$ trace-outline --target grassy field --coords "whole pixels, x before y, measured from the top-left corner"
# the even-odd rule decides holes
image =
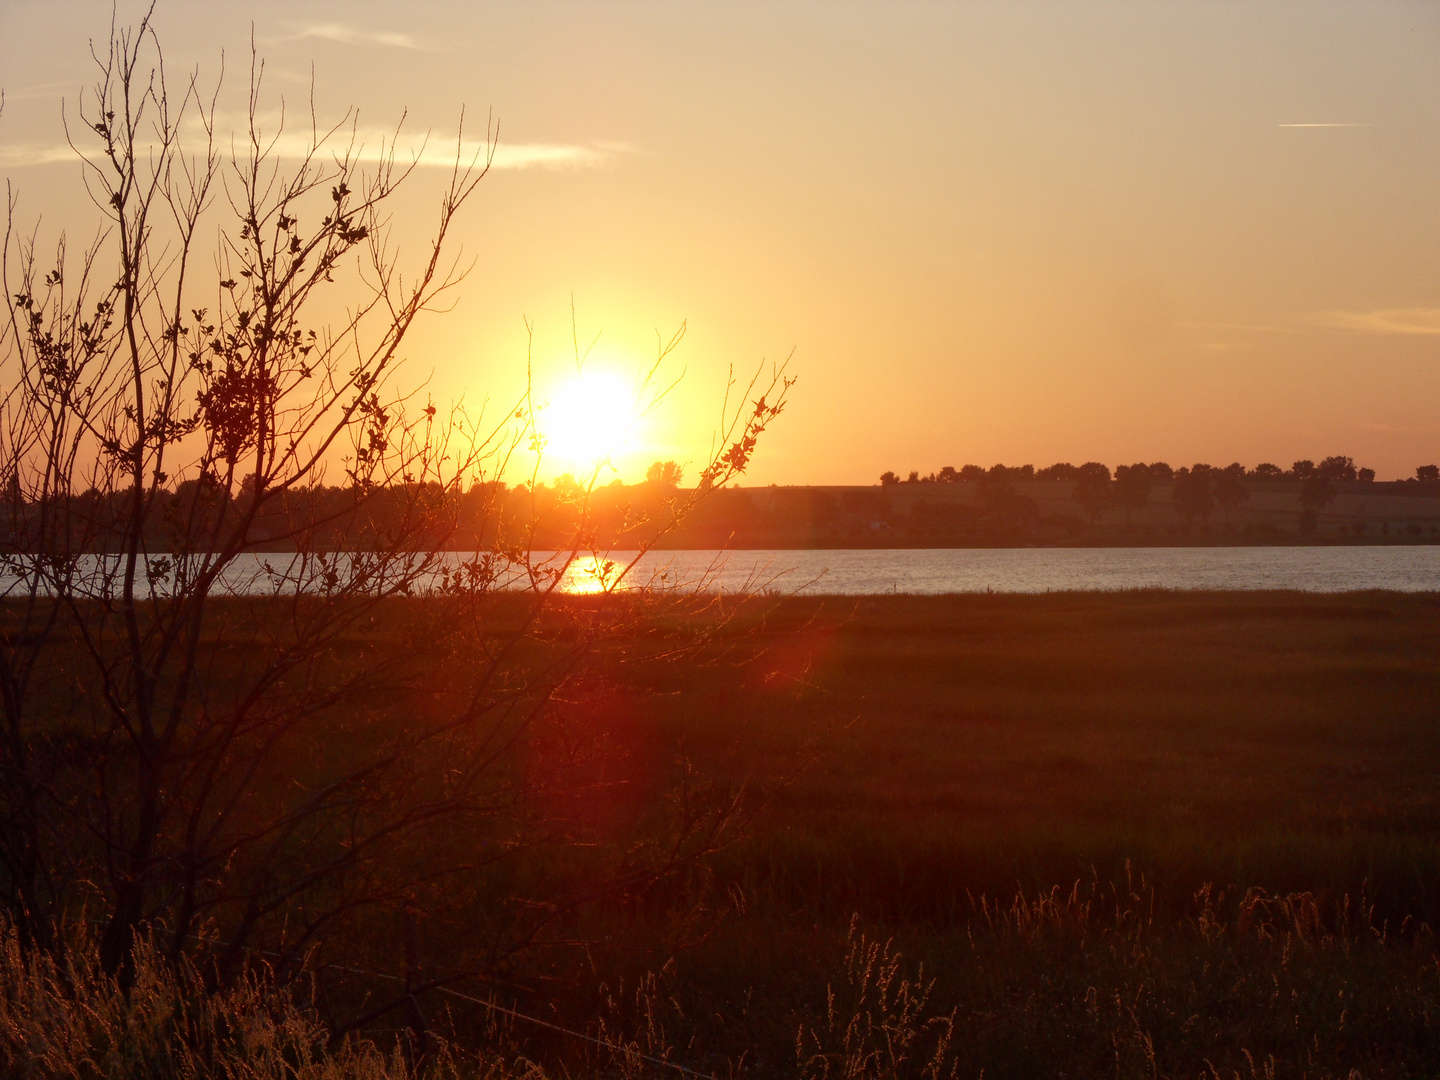
[[[1440,602],[1434,595],[1142,594],[867,599],[856,603],[785,601],[760,624],[738,620],[732,636],[764,650],[746,666],[632,667],[611,692],[624,696],[636,753],[661,742],[716,768],[774,780],[815,747],[819,755],[780,790],[744,841],[722,853],[698,895],[675,893],[626,925],[623,941],[661,968],[666,918],[700,906],[713,913],[704,938],[674,956],[667,993],[695,1044],[731,1060],[742,1051],[794,1067],[796,1029],[811,1024],[843,965],[850,919],[903,952],[935,981],[930,1008],[956,1017],[955,1050],[963,1076],[1237,1075],[1278,1076],[1431,1075],[1440,1067],[1440,985],[1432,927],[1440,918]],[[620,949],[609,961],[638,975],[639,966]]]
[[[1094,865],[1114,875],[1126,857],[1157,875],[1284,889],[1358,890],[1369,878],[1371,898],[1403,913],[1437,921],[1429,839],[1440,835],[1440,606],[1434,597],[1144,594],[870,599],[852,607],[799,605],[781,611],[778,624],[814,619],[819,625],[791,640],[781,632],[764,662],[773,692],[752,721],[754,752],[792,756],[799,742],[849,722],[849,730],[829,735],[826,754],[790,787],[770,818],[763,842],[781,844],[786,836],[893,851],[914,845],[934,857],[905,860],[918,870],[947,854],[988,858],[968,888],[1044,887],[1087,876]],[[693,671],[653,687],[704,699]],[[874,896],[879,918],[908,891]],[[707,719],[684,735],[693,741],[720,727]],[[920,918],[924,908],[898,908],[896,917]]]
[[[523,1019],[504,1020],[468,999],[431,991],[420,1003],[436,1028],[464,1047],[504,1051],[498,1078],[526,1057],[555,1075],[679,1075],[645,1063],[644,1053],[722,1077],[1348,1077],[1420,1077],[1440,1074],[1440,771],[1440,598],[1434,595],[1142,594],[755,600],[728,615],[653,613],[643,632],[604,651],[561,702],[562,730],[585,731],[593,753],[566,813],[589,819],[596,844],[622,843],[661,800],[676,798],[676,761],[735,784],[749,822],[741,837],[686,873],[588,908],[490,977],[450,988],[627,1048],[620,1054]],[[494,875],[444,879],[416,930],[423,964],[477,947],[486,909],[510,887]],[[394,918],[381,912],[364,939],[328,952],[358,966],[396,963]],[[519,861],[508,874],[584,874],[583,848]],[[383,1049],[403,1021],[390,1014],[369,1032]],[[357,658],[383,651],[384,641],[355,640]],[[534,760],[558,751],[537,732]],[[330,993],[368,994],[363,977]],[[400,617],[384,622],[388,634],[419,624]]]

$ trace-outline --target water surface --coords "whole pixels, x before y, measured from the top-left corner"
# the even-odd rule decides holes
[[[1440,546],[1398,546],[1299,547],[932,549],[797,550],[757,551],[671,551],[650,553],[632,572],[641,583],[660,573],[670,580],[703,582],[707,587],[730,591],[761,586],[816,595],[848,595],[894,593],[929,595],[984,592],[1033,593],[1056,591],[1106,591],[1153,588],[1184,590],[1295,590],[1326,593],[1359,590],[1440,591]],[[571,572],[570,581],[583,590],[586,566]]]
[[[607,585],[691,588],[729,592],[775,591],[811,595],[1026,593],[1152,589],[1191,590],[1292,590],[1326,593],[1363,590],[1440,591],[1440,546],[1292,547],[765,550],[651,552],[621,577],[616,576],[636,555],[618,550],[600,558],[581,556],[566,571],[561,587],[570,592],[595,592]],[[441,586],[444,571],[462,567],[468,559],[463,553],[416,554],[366,572],[372,557],[361,554],[306,558],[285,554],[246,554],[229,563],[217,584],[217,592],[253,596],[301,592],[322,595],[358,571],[371,588],[388,589],[384,582],[410,575],[419,594]],[[117,556],[85,556],[78,563],[75,585],[81,595],[103,598],[118,595],[120,562]],[[160,571],[140,583],[140,593],[171,594],[182,571],[170,559],[156,558],[151,565]],[[522,567],[489,560],[495,587],[526,588],[533,580]],[[27,589],[27,575],[0,572],[0,592],[12,596]],[[565,557],[536,553],[536,563],[559,573]]]

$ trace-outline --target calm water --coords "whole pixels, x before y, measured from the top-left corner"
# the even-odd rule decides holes
[[[709,587],[730,590],[761,586],[812,594],[843,595],[890,593],[928,594],[998,592],[1092,591],[1155,588],[1194,590],[1292,590],[1334,592],[1357,590],[1440,591],[1440,546],[1354,547],[1063,548],[677,552],[651,553],[635,570],[641,582],[659,572],[676,581],[704,581]],[[583,589],[584,568],[571,575]]]
[[[1153,588],[1185,590],[1288,590],[1338,592],[1357,590],[1440,591],[1440,546],[1353,547],[1068,548],[715,551],[651,552],[631,572],[627,583],[735,592],[768,589],[812,595],[924,594],[995,592],[1102,591]],[[294,592],[298,581],[307,592],[324,593],[323,567],[281,554],[243,556],[230,565],[223,576],[221,590],[246,596]],[[115,558],[90,557],[82,562],[83,590],[91,595],[115,595]],[[594,559],[584,558],[572,565],[563,582],[569,592],[594,592],[602,583]],[[24,590],[22,578],[0,573],[0,593]],[[524,584],[524,575],[511,571],[500,576],[515,587]],[[625,564],[635,553],[612,552],[613,564]],[[459,565],[464,555],[441,555],[443,565]],[[169,593],[170,579],[156,579],[156,592]]]

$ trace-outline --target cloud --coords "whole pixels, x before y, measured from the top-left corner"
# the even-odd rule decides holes
[[[1300,332],[1292,327],[1277,326],[1261,324],[1243,324],[1220,322],[1185,322],[1178,325],[1190,329],[1252,331],[1255,332],[1292,334]]]
[[[1385,423],[1369,421],[1356,423],[1349,426],[1357,430],[1372,431],[1390,434],[1413,435],[1432,435],[1440,432],[1440,426],[1435,425],[1417,426],[1401,426]]]
[[[347,45],[377,46],[413,50],[418,50],[423,47],[414,37],[408,34],[394,32],[361,30],[342,23],[325,23],[306,27],[296,35],[296,39],[315,38]]]
[[[606,166],[618,156],[634,152],[634,148],[622,143],[598,142],[589,144],[501,142],[493,148],[492,168],[499,170],[522,170],[526,169],[567,170],[590,169]],[[457,143],[452,139],[402,135],[398,145],[393,133],[377,131],[357,131],[349,156],[352,161],[373,164],[393,155],[395,164],[450,168],[456,163]],[[77,162],[76,154],[67,144],[0,146],[0,169]],[[297,132],[283,132],[273,140],[272,157],[295,160],[310,151],[310,138]],[[483,164],[489,150],[485,142],[465,139],[458,147],[461,163],[477,162]],[[322,159],[344,155],[351,144],[348,134],[334,138],[319,155]],[[237,142],[237,152],[246,153],[249,147]]]
[[[29,144],[12,144],[0,146],[0,168],[6,168],[67,162],[73,162],[77,160],[75,153],[68,145],[60,144],[46,146]]]
[[[1318,325],[1377,334],[1440,336],[1440,308],[1394,308],[1359,312],[1355,311],[1329,311],[1317,315],[1314,320]]]
[[[75,88],[72,83],[56,81],[31,85],[18,90],[2,88],[5,101],[15,102],[27,100],[50,99],[61,96],[68,92],[73,92]]]
[[[545,143],[511,144],[501,143],[496,147],[492,167],[502,169],[520,169],[539,167],[550,169],[593,168],[606,164],[620,151],[598,144],[589,146]],[[445,164],[453,163],[453,153],[447,153]],[[474,150],[466,150],[467,159]]]
[[[1353,122],[1293,122],[1289,123],[1280,123],[1276,126],[1282,128],[1352,128],[1373,126],[1369,123]]]
[[[607,164],[622,151],[615,144],[523,143],[501,142],[493,146],[492,168],[500,170],[519,170],[535,168],[555,170],[596,168]],[[397,145],[393,133],[357,131],[352,158],[373,164],[393,154],[396,163],[445,168],[453,167],[457,159],[457,144],[453,138],[415,136],[407,139],[403,134]],[[281,158],[297,158],[309,149],[309,137],[286,133],[276,141],[274,152]],[[484,141],[465,139],[458,146],[460,162],[484,162],[491,149]],[[335,139],[331,152],[343,152],[348,140]]]

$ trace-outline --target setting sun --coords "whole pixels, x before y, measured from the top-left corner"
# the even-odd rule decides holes
[[[257,1077],[282,1071],[391,1080],[884,1080],[1440,1078],[1440,138],[1440,0],[671,3],[0,0],[0,754],[0,1057],[0,1078],[163,1073]]]
[[[607,461],[627,446],[634,434],[637,410],[634,393],[621,377],[606,371],[588,370],[560,387],[539,411],[537,424],[545,440],[545,451],[559,464],[592,468]]]

